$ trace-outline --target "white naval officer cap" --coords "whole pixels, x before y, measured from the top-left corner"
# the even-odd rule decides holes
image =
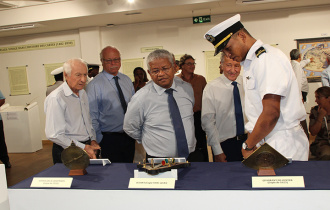
[[[56,75],[62,73],[63,73],[63,67],[60,67],[56,69],[51,72],[51,75]]]
[[[236,15],[224,21],[210,29],[204,36],[204,38],[213,44],[215,49],[215,53],[214,56],[215,56],[226,46],[229,41],[231,37],[231,36],[244,27],[240,21],[240,14],[236,14]]]

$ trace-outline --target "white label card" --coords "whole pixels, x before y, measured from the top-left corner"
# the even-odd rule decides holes
[[[153,189],[174,189],[175,187],[175,178],[131,178],[129,184],[128,188],[134,188]]]
[[[30,187],[47,188],[70,188],[72,183],[73,179],[72,177],[66,178],[61,178],[43,177],[45,178],[38,177],[34,177]]]
[[[302,176],[260,176],[256,177],[252,177],[252,188],[305,188],[304,177]]]

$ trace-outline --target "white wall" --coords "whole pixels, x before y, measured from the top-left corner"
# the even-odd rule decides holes
[[[75,31],[70,31],[51,33],[10,38],[2,38],[0,41],[0,47],[12,46],[46,42],[70,40],[75,40],[75,46],[73,47],[60,48],[39,50],[19,52],[0,54],[0,89],[6,98],[6,102],[13,106],[23,106],[27,103],[36,101],[39,105],[39,109],[42,139],[46,139],[44,131],[45,119],[45,115],[43,110],[43,106],[45,98],[46,88],[46,78],[43,64],[64,62],[70,58],[75,57],[81,57],[80,48],[80,44],[78,31],[74,30]],[[10,92],[8,71],[5,67],[23,66],[28,64],[27,73],[28,78],[30,95],[14,96],[10,96]]]
[[[45,116],[43,110],[43,102],[45,98],[46,84],[44,70],[42,64],[62,62],[70,58],[77,57],[83,57],[87,62],[89,53],[83,53],[79,45],[90,46],[86,41],[94,42],[92,35],[90,38],[86,37],[86,30],[73,30],[68,31],[17,37],[0,38],[0,47],[45,42],[67,40],[76,40],[76,46],[72,47],[12,53],[0,54],[0,89],[6,97],[6,101],[12,105],[23,105],[35,98],[39,105],[43,139],[45,139],[44,128]],[[182,54],[187,53],[192,55],[197,60],[196,73],[205,76],[205,67],[203,51],[214,51],[213,46],[203,38],[203,35],[212,27],[234,14],[220,16],[212,16],[212,23],[192,25],[192,18],[127,25],[112,27],[114,28],[94,28],[88,29],[88,34],[98,34],[100,31],[100,44],[95,43],[95,49],[90,50],[98,49],[108,45],[116,46],[121,52],[123,59],[147,57],[148,53],[141,53],[140,47],[162,46],[175,54]],[[244,25],[255,38],[260,39],[265,43],[274,44],[278,44],[278,48],[282,50],[288,56],[291,49],[296,48],[296,43],[294,39],[321,37],[321,34],[327,33],[330,37],[330,29],[327,25],[327,22],[330,18],[330,6],[319,7],[262,12],[242,14],[242,21]],[[23,96],[10,96],[7,67],[22,65],[28,65],[28,78],[31,95]],[[320,84],[310,84],[309,102],[306,109],[309,111],[311,106],[315,105],[314,98],[314,91]]]

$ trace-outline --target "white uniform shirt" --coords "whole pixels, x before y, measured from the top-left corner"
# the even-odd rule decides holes
[[[245,127],[250,132],[252,131],[263,109],[262,100],[266,94],[281,95],[280,110],[280,116],[275,127],[265,138],[266,142],[268,143],[283,155],[287,157],[291,157],[295,160],[307,160],[308,156],[308,141],[306,136],[300,126],[300,122],[306,118],[306,113],[301,98],[301,92],[299,92],[297,81],[294,76],[293,70],[287,57],[278,49],[265,44],[258,40],[253,45],[250,49],[242,66],[244,71],[243,84],[245,91],[245,112],[248,122]],[[262,46],[267,51],[260,54],[258,59],[255,52]],[[291,134],[296,132],[295,136],[284,133],[289,130]],[[280,133],[284,135],[277,135]]]
[[[165,91],[165,89],[150,81],[134,95],[128,105],[127,111],[125,115],[124,124],[123,128],[126,133],[143,145],[148,155],[159,157],[177,157],[177,147],[175,133],[171,119],[168,102],[168,95]],[[194,95],[192,87],[189,83],[185,82],[180,78],[175,76],[173,81],[172,88],[174,89],[173,94],[178,106],[183,123],[190,153],[194,151],[196,143],[194,127],[193,107],[194,105]]]
[[[309,88],[307,78],[305,73],[304,72],[303,67],[310,63],[310,59],[306,59],[308,60],[302,60],[300,63],[295,60],[291,60],[291,64],[297,80],[299,89],[302,92],[307,92],[308,94]]]
[[[202,107],[202,118],[201,116],[203,130],[207,133],[207,139],[208,143],[212,148],[214,155],[217,155],[223,153],[220,143],[228,139],[236,136],[236,128],[235,109],[233,95],[233,88],[232,81],[223,75],[208,83],[205,88],[203,92]],[[244,115],[244,90],[242,84],[243,80],[242,76],[239,75],[236,80],[237,84],[240,94],[242,106],[243,113]],[[243,119],[246,120],[245,114]]]
[[[89,113],[89,107],[87,93],[83,90],[79,90],[79,97],[75,94],[72,91],[66,82],[64,83],[48,95],[45,100],[44,107],[44,111],[46,115],[46,122],[45,129],[46,137],[50,140],[64,148],[70,146],[72,141],[80,148],[84,149],[85,145],[79,142],[90,140],[95,140],[95,133],[92,127],[91,119]]]

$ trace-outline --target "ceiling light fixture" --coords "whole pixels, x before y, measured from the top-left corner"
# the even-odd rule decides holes
[[[134,3],[134,0],[128,0],[129,3]]]

